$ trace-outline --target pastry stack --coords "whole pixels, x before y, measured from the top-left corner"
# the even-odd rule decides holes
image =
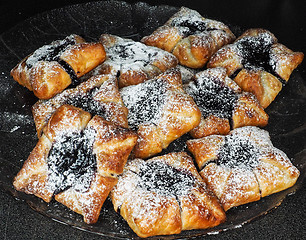
[[[267,131],[263,129],[268,123],[268,115],[265,111],[288,81],[292,72],[303,61],[303,53],[293,51],[281,44],[270,31],[262,29],[248,29],[238,39],[224,23],[202,17],[197,11],[183,7],[150,35],[143,37],[139,42],[106,33],[102,34],[97,42],[88,43],[81,37],[74,34],[41,47],[22,60],[11,72],[13,79],[34,93],[38,100],[32,107],[33,116],[37,132],[38,142],[12,183],[16,190],[35,195],[48,203],[54,199],[83,216],[85,223],[94,224],[98,221],[102,205],[109,196],[115,210],[123,217],[134,232],[141,237],[176,234],[184,230],[212,228],[226,221],[226,213],[229,209],[258,200],[271,194],[281,191],[294,185],[300,172],[290,161],[286,154],[273,146]],[[169,144],[181,140],[184,147],[178,152],[167,152]]]

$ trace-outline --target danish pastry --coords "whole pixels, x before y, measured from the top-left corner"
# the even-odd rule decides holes
[[[213,191],[226,211],[230,208],[258,200],[262,197],[281,191],[294,185],[299,175],[299,171],[290,161],[286,154],[272,145],[268,132],[259,128],[251,126],[234,129],[228,136],[216,135],[207,136],[201,139],[194,139],[186,141],[188,148],[193,155],[201,171],[200,174],[208,186],[209,189]]]
[[[103,62],[105,58],[105,51],[103,45],[100,43],[86,43],[84,39],[77,35],[70,35],[64,39],[55,41],[48,45],[44,45],[25,58],[11,70],[11,74],[16,81],[30,90],[40,99],[48,99],[59,93],[73,83],[78,83],[77,79]]]
[[[33,105],[32,110],[38,136],[41,136],[43,128],[47,123],[52,114],[61,106],[65,104],[74,105],[72,106],[78,107],[94,115],[99,115],[116,125],[126,128],[128,127],[127,117],[128,111],[124,105],[119,92],[118,85],[116,77],[109,75],[96,75],[74,88],[67,89],[48,100],[39,100]]]
[[[227,77],[225,68],[213,68],[200,72],[195,75],[194,80],[185,85],[184,86],[185,91],[192,97],[202,113],[201,121],[199,125],[190,131],[191,137],[198,138],[214,134],[226,134],[230,131],[231,127],[234,129],[239,127],[251,125],[256,126],[265,126],[268,122],[268,116],[263,109],[258,103],[255,97],[250,93],[242,92],[239,86],[234,81]]]
[[[203,67],[211,56],[222,46],[232,42],[235,38],[235,36],[227,26],[221,22],[202,17],[197,11],[182,7],[179,11],[170,18],[165,24],[154,31],[151,35],[143,37],[141,41],[148,45],[158,47],[174,54],[178,59],[181,64],[193,68],[199,68]]]
[[[123,102],[128,109],[128,123],[130,127],[136,131],[139,137],[137,144],[133,151],[136,157],[143,158],[147,158],[161,152],[164,149],[173,141],[188,132],[199,124],[201,115],[200,111],[191,97],[183,91],[180,71],[177,69],[170,69],[157,77],[140,84],[123,88],[120,91]]]
[[[135,159],[129,162],[125,168],[123,173],[119,178],[118,182],[110,194],[115,211],[119,212],[136,234],[141,237],[146,237],[158,235],[167,235],[180,233],[182,230],[201,229],[213,227],[225,221],[226,217],[224,212],[217,199],[206,190],[206,186],[194,166],[192,158],[184,152],[179,152],[156,157],[145,161],[141,159]]]
[[[33,194],[41,198],[46,202],[50,202],[54,194],[55,199],[83,216],[86,223],[91,224],[97,221],[103,204],[110,191],[117,182],[117,176],[123,172],[123,168],[131,151],[136,143],[137,139],[136,134],[127,129],[115,126],[98,115],[91,118],[90,114],[78,108],[68,105],[62,105],[51,117],[40,139],[14,180],[13,185],[18,191],[22,191],[28,194]]]
[[[289,79],[292,72],[302,61],[304,56],[302,52],[294,52],[278,42],[277,38],[269,31],[262,29],[249,29],[244,33],[232,44],[226,45],[213,55],[207,64],[207,67],[211,68],[218,67],[225,67],[227,70],[227,74],[245,91],[251,92],[256,96],[260,103],[264,108],[268,107],[282,89],[282,83],[286,83]]]
[[[102,34],[100,37],[100,41],[104,46],[107,56],[106,61],[88,74],[90,76],[100,74],[111,74],[117,76],[119,85],[120,88],[131,85],[136,85],[152,78],[171,68],[176,66],[178,62],[175,56],[167,52],[155,47],[146,46],[145,44],[128,39],[122,38],[118,36],[107,34]]]

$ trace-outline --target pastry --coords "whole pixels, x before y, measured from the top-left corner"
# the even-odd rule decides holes
[[[264,108],[268,107],[282,89],[282,83],[285,84],[289,79],[292,72],[303,60],[304,54],[300,52],[294,52],[278,42],[277,38],[269,31],[262,29],[249,29],[244,33],[232,44],[225,46],[213,55],[207,64],[207,67],[211,68],[218,67],[225,67],[227,70],[227,74],[245,91],[251,92],[256,96],[260,103]]]
[[[105,50],[101,43],[86,43],[84,39],[77,35],[70,35],[64,39],[55,41],[48,45],[44,45],[25,58],[11,70],[11,74],[16,81],[30,90],[40,99],[48,99],[59,93],[73,83],[78,83],[78,78],[91,70],[104,61],[105,57]]]
[[[110,194],[115,211],[119,212],[136,234],[141,237],[146,237],[158,235],[167,235],[180,233],[182,230],[203,229],[213,227],[225,221],[226,217],[224,212],[217,199],[206,190],[206,186],[194,166],[192,158],[184,152],[179,152],[156,157],[145,161],[141,159],[135,159],[129,162],[124,170],[123,174],[119,177],[118,183],[114,188]]]
[[[182,65],[193,68],[202,68],[211,56],[213,54],[221,47],[235,40],[235,36],[227,26],[221,22],[202,17],[197,11],[183,7],[175,14],[163,25],[154,31],[151,35],[143,37],[141,41],[150,46],[155,46],[165,50],[174,54]]]
[[[106,51],[107,57],[104,63],[100,65],[88,74],[90,76],[100,74],[111,74],[117,76],[119,85],[120,88],[131,85],[136,85],[152,78],[171,68],[176,66],[178,62],[175,56],[167,52],[155,47],[146,46],[145,44],[128,39],[122,38],[118,36],[107,34],[102,34],[100,37],[100,41],[103,45]]]
[[[173,141],[188,132],[199,124],[201,115],[200,111],[191,97],[183,91],[180,71],[177,69],[171,69],[157,77],[140,84],[123,88],[120,91],[123,102],[128,109],[128,123],[131,128],[136,131],[139,137],[137,144],[133,151],[136,157],[143,158],[147,158],[161,152],[164,149]]]
[[[200,72],[200,69],[193,69],[185,66],[179,65],[177,65],[177,67],[180,71],[181,73],[182,83],[185,84],[189,83],[192,79],[193,81],[194,75],[199,72]]]
[[[268,116],[258,102],[254,96],[250,93],[243,92],[237,84],[226,75],[226,69],[221,67],[206,70],[198,73],[195,75],[194,79],[184,86],[185,91],[192,97],[201,111],[202,116],[200,124],[189,132],[193,138],[199,138],[214,134],[227,134],[231,128],[235,129],[236,128],[250,125],[264,127],[268,122]]]
[[[213,191],[226,211],[230,208],[258,200],[263,197],[281,191],[294,185],[299,175],[299,171],[290,161],[286,154],[273,146],[267,131],[251,126],[236,129],[230,132],[228,136],[216,135],[207,136],[201,139],[195,139],[187,141],[188,148],[194,156],[200,170],[200,174],[206,183],[209,189]]]
[[[39,100],[32,106],[32,110],[34,121],[36,126],[37,134],[40,138],[44,126],[48,123],[50,117],[59,107],[65,104],[74,105],[72,106],[78,107],[92,114],[101,116],[116,125],[126,128],[128,127],[127,117],[128,111],[122,101],[119,91],[116,77],[111,75],[96,75],[74,88],[67,89],[48,100]]]
[[[132,149],[136,143],[138,137],[131,131],[114,125],[99,116],[94,116],[92,119],[90,114],[78,108],[68,105],[62,105],[51,117],[38,142],[14,180],[13,184],[16,190],[24,192],[28,194],[33,194],[49,203],[54,195],[56,200],[83,216],[86,223],[91,224],[97,221],[103,204],[110,191],[117,182],[117,176],[123,172],[123,168]]]

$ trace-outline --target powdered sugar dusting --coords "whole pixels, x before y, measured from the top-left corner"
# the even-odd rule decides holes
[[[207,70],[203,72],[196,74],[194,81],[192,81],[187,85],[184,86],[185,91],[193,98],[200,110],[204,118],[212,114],[222,118],[232,118],[233,110],[237,101],[239,97],[235,90],[229,87],[223,79],[227,76],[222,75],[222,72],[219,72],[219,68],[214,70]]]
[[[130,128],[137,129],[138,125],[144,123],[151,123],[155,124],[158,119],[160,118],[161,110],[165,102],[166,95],[165,94],[167,89],[165,82],[161,79],[155,79],[133,86],[129,86],[121,89],[120,93],[124,104],[129,110],[128,115],[128,121]]]
[[[89,188],[96,169],[96,160],[93,151],[93,145],[95,137],[95,132],[91,129],[87,128],[80,132],[70,132],[57,136],[51,148],[47,159],[49,176],[48,181],[49,187],[54,190],[55,194],[59,193],[72,187],[77,191],[84,192]]]
[[[29,67],[33,67],[37,62],[42,61],[58,61],[61,55],[66,49],[68,47],[76,43],[75,37],[74,35],[70,35],[64,39],[55,41],[48,45],[45,45],[36,50],[33,54],[29,56],[29,57],[26,61],[27,66]]]
[[[139,186],[147,191],[153,192],[162,195],[181,195],[185,194],[192,189],[196,181],[195,177],[185,170],[181,169],[177,169],[171,166],[161,162],[150,162],[141,167],[139,172],[140,180]]]
[[[124,73],[130,70],[144,70],[148,65],[152,65],[156,61],[161,61],[162,59],[170,61],[168,62],[174,61],[175,57],[171,54],[167,52],[155,47],[147,46],[145,44],[127,39],[119,38],[121,37],[116,37],[117,42],[113,46],[105,48],[108,58],[104,63],[111,65],[115,69]]]
[[[245,127],[237,128],[224,137],[224,144],[220,149],[218,155],[217,164],[223,165],[224,167],[246,169],[253,169],[257,167],[259,163],[260,156],[269,152],[274,148],[270,140],[268,132],[259,128],[251,126],[247,126]]]
[[[296,182],[299,172],[292,164],[284,152],[274,147],[271,142],[269,135],[266,131],[256,127],[250,126],[236,129],[230,132],[230,134],[224,137],[224,144],[220,146],[217,155],[216,163],[211,163],[204,167],[201,173],[210,187],[221,201],[224,206],[228,209],[251,201],[259,200],[260,196],[264,197],[268,195],[285,189],[292,186]],[[206,141],[210,141],[209,137]]]
[[[233,134],[235,135],[229,135],[225,136],[224,144],[220,150],[218,154],[217,164],[223,165],[224,167],[244,169],[250,169],[254,168],[258,165],[258,161],[259,151],[254,144],[248,137],[241,135]]]
[[[252,36],[247,36],[240,39],[235,43],[237,46],[238,54],[242,59],[242,63],[244,68],[251,69],[262,69],[271,73],[275,73],[275,64],[271,61],[270,52],[271,47],[274,43],[274,39],[272,35],[267,32],[260,34],[256,37]]]

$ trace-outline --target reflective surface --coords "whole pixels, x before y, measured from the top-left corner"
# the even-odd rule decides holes
[[[0,52],[0,135],[1,150],[0,155],[0,186],[18,198],[26,201],[31,208],[51,218],[76,227],[103,235],[120,238],[137,237],[118,214],[113,211],[112,206],[109,199],[102,208],[100,219],[97,224],[91,226],[84,224],[81,217],[55,201],[47,204],[36,197],[17,192],[12,188],[12,180],[37,142],[34,123],[32,118],[31,107],[37,100],[30,91],[18,85],[9,75],[10,69],[25,56],[41,46],[54,40],[63,38],[72,33],[80,34],[90,41],[95,40],[103,33],[109,33],[138,40],[143,36],[150,33],[157,27],[165,22],[179,8],[168,6],[152,6],[142,3],[131,4],[111,1],[84,4],[67,7],[43,13],[23,22],[1,35]],[[259,201],[230,210],[227,215],[228,219],[224,224],[212,229],[204,230],[186,231],[179,235],[164,237],[168,239],[203,235],[237,227],[252,220],[279,205],[286,195],[294,191],[300,186],[305,175],[305,160],[306,156],[305,143],[306,128],[305,123],[306,92],[305,75],[300,71],[295,71],[288,83],[267,110],[270,117],[269,124],[265,129],[269,131],[274,145],[284,151],[301,171],[301,176],[294,187],[280,193],[274,194]],[[184,147],[183,138],[170,145],[170,150],[180,150]],[[240,34],[244,26],[229,25],[236,35]],[[227,23],[232,24],[229,18]],[[279,42],[284,43],[280,37]]]

